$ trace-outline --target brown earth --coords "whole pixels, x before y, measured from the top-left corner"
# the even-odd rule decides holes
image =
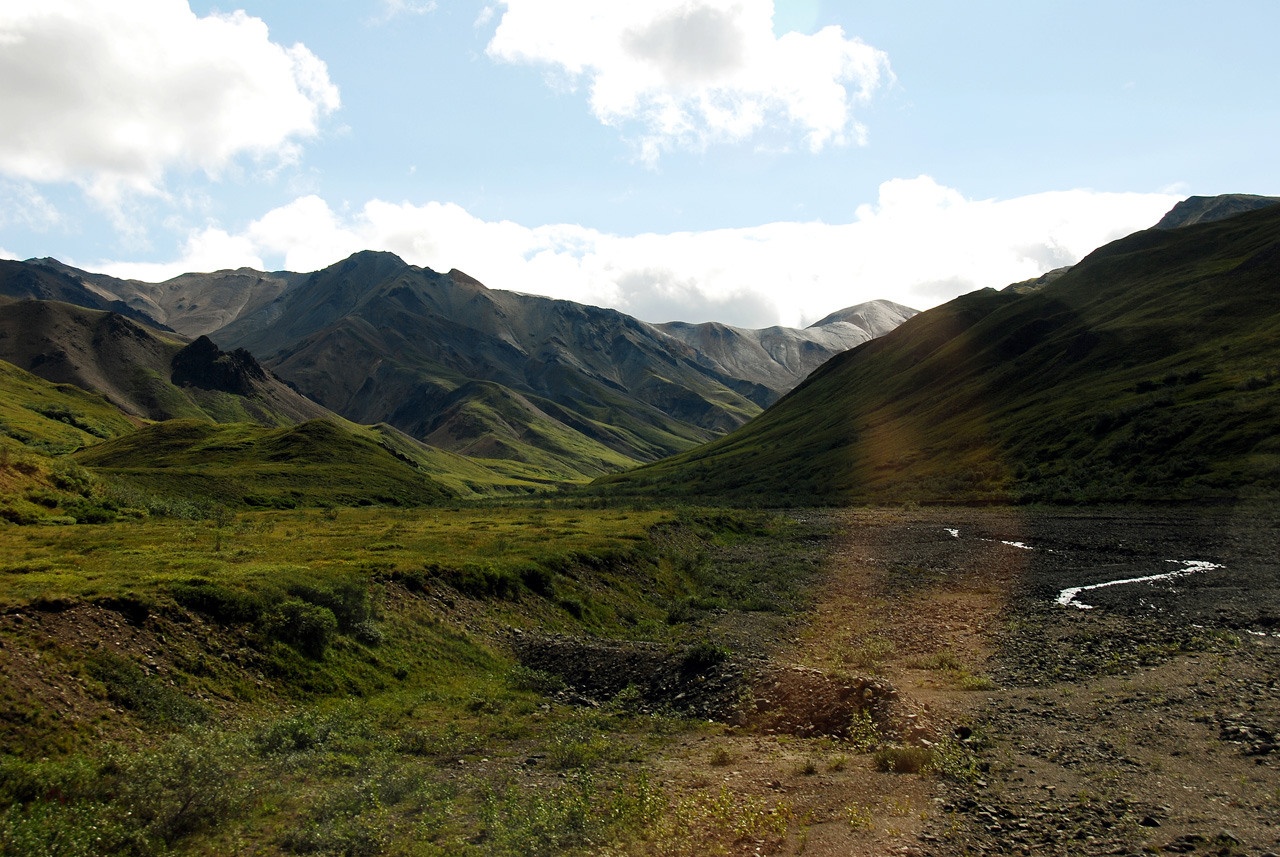
[[[732,853],[831,855],[1098,854],[1184,853],[1264,855],[1280,851],[1280,697],[1276,687],[1280,632],[1280,528],[1266,513],[946,511],[832,512],[841,529],[813,610],[799,623],[777,625],[784,638],[755,642],[770,658],[732,659],[685,685],[659,683],[644,693],[651,704],[672,703],[677,693],[699,705],[698,687],[708,682],[721,699],[737,677],[739,706],[719,719],[729,725],[678,741],[655,766],[665,787],[680,795],[720,788],[743,806],[775,807],[791,818],[786,834],[743,836]],[[876,699],[893,705],[876,713],[882,746],[904,742],[969,754],[969,776],[879,772],[870,753],[829,721],[848,693],[873,683]],[[1062,589],[1182,570],[1186,559],[1222,566],[1170,579],[1102,587],[1076,596],[1093,610],[1055,604]],[[628,671],[615,663],[612,683],[627,682]]]

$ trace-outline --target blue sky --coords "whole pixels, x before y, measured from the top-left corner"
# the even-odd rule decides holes
[[[810,0],[656,0],[647,4],[574,1],[248,0],[240,5],[180,0],[0,0],[0,149],[0,255],[53,256],[84,268],[150,280],[225,267],[313,270],[363,248],[392,250],[414,264],[463,269],[488,285],[616,307],[650,321],[717,319],[741,325],[806,324],[843,306],[883,297],[923,309],[975,288],[1005,285],[1077,259],[1103,242],[1147,226],[1186,194],[1280,193],[1274,141],[1280,137],[1273,38],[1280,29],[1280,5],[1272,2],[826,2]]]

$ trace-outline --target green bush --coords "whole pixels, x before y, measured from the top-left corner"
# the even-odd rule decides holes
[[[138,853],[131,845],[136,843],[135,833],[111,816],[110,807],[102,804],[85,802],[69,804],[51,801],[41,801],[28,805],[11,805],[0,812],[0,855],[7,857],[98,857],[104,855]]]
[[[269,636],[289,644],[303,654],[314,659],[322,659],[338,630],[338,622],[331,609],[298,599],[288,599],[277,606],[267,618],[266,625]]]
[[[554,579],[552,573],[546,569],[536,564],[529,564],[520,568],[518,573],[523,584],[531,591],[543,597],[552,597],[554,593]]]
[[[85,663],[89,675],[103,684],[109,700],[118,705],[136,712],[145,719],[156,722],[181,725],[203,722],[210,714],[203,704],[190,698],[146,673],[130,660],[108,652],[92,654]]]
[[[508,683],[513,689],[536,692],[543,694],[552,694],[566,688],[565,682],[561,677],[551,673],[517,664],[509,670],[506,677]]]
[[[318,586],[310,584],[294,584],[287,588],[288,594],[310,604],[328,609],[337,621],[339,630],[347,634],[363,623],[372,622],[375,617],[373,603],[366,585],[355,580],[348,580],[325,586]]]
[[[201,613],[223,624],[260,622],[269,606],[264,593],[251,593],[226,586],[204,578],[192,578],[170,585],[170,594],[182,606]]]
[[[478,599],[486,599],[495,598],[512,600],[517,597],[522,586],[520,578],[509,569],[496,568],[489,564],[467,563],[459,569],[446,568],[437,563],[430,563],[423,567],[430,576],[441,580],[462,593]]]
[[[692,646],[684,653],[681,663],[683,672],[693,674],[702,673],[722,663],[729,658],[730,652],[725,648],[704,640]]]
[[[231,742],[208,733],[197,732],[176,736],[156,751],[109,761],[103,773],[116,775],[115,803],[125,808],[130,825],[139,825],[148,840],[158,840],[167,845],[184,836],[232,817],[243,807],[244,790],[235,764],[240,748]]]
[[[67,515],[71,516],[80,524],[101,524],[114,522],[119,517],[116,511],[104,507],[91,501],[81,500],[63,504],[63,508]]]

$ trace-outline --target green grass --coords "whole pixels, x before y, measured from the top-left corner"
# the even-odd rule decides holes
[[[1141,232],[1098,250],[1057,281],[1030,294],[981,290],[914,317],[894,332],[830,360],[797,389],[743,428],[694,450],[620,475],[600,477],[592,487],[601,493],[718,499],[730,502],[809,505],[815,502],[1047,502],[1206,501],[1274,497],[1280,490],[1280,447],[1273,429],[1280,417],[1280,315],[1274,313],[1280,210],[1266,209],[1226,220],[1167,232]]]
[[[791,821],[786,805],[734,800],[710,789],[669,793],[647,778],[644,759],[698,724],[636,713],[621,700],[595,708],[571,708],[553,695],[564,686],[555,676],[516,666],[501,643],[509,626],[671,642],[703,640],[686,650],[699,661],[726,656],[696,624],[668,621],[671,607],[690,597],[733,599],[706,571],[733,568],[740,579],[766,580],[773,554],[749,549],[780,537],[793,552],[822,534],[767,515],[526,506],[260,511],[196,521],[152,518],[77,527],[0,528],[0,610],[25,617],[0,623],[0,667],[13,683],[0,696],[0,853],[123,855],[235,853],[248,845],[266,854],[575,854],[613,843],[655,853],[720,848],[744,837],[780,837]],[[42,687],[79,689],[86,701],[65,713]],[[804,586],[797,570],[783,588],[799,601]],[[560,606],[570,598],[583,606],[577,613]]]
[[[49,453],[64,453],[133,431],[138,426],[102,397],[68,384],[53,384],[0,360],[0,443],[13,442],[6,444],[12,449],[18,445]]]
[[[219,425],[191,420],[176,420],[155,425],[79,453],[76,460],[106,477],[161,496],[175,492],[238,508],[377,504],[408,506],[436,503],[453,496],[446,488],[369,437],[321,419],[279,430],[248,424]]]

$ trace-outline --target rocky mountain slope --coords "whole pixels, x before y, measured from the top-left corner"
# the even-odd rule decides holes
[[[655,325],[656,328],[693,348],[700,363],[728,376],[751,380],[781,394],[788,391],[833,356],[886,333],[917,313],[916,310],[888,301],[878,300],[840,310],[802,330],[778,326],[762,329],[744,329],[716,323],[693,324],[677,322]]]
[[[54,383],[70,384],[99,393],[126,414],[156,420],[186,417],[224,422],[247,421],[270,425],[288,425],[333,414],[290,388],[243,351],[223,352],[205,337],[188,344],[170,334],[155,331],[114,312],[98,311],[55,301],[25,300],[6,302],[0,315],[0,358]]]
[[[1225,194],[1211,197],[1192,196],[1175,205],[1156,225],[1156,229],[1171,229],[1220,220],[1242,213],[1268,207],[1280,203],[1280,197],[1271,197],[1248,194]]]
[[[893,332],[839,355],[752,423],[716,442],[629,474],[602,480],[602,490],[725,496],[798,502],[866,500],[1095,502],[1272,496],[1280,491],[1280,448],[1274,428],[1280,420],[1280,314],[1274,288],[1280,280],[1280,207],[1269,207],[1214,222],[1140,232],[1099,249],[1054,281],[1025,294],[985,288],[914,317]]]
[[[96,309],[110,309],[156,328],[175,331],[191,338],[210,333],[245,315],[255,313],[304,276],[287,272],[267,273],[245,268],[204,273],[187,273],[160,283],[121,279],[72,267],[51,258],[39,258],[20,263],[0,263],[0,294],[18,297],[59,300]],[[21,287],[24,278],[59,285],[60,291],[52,292],[47,285],[40,294]]]

